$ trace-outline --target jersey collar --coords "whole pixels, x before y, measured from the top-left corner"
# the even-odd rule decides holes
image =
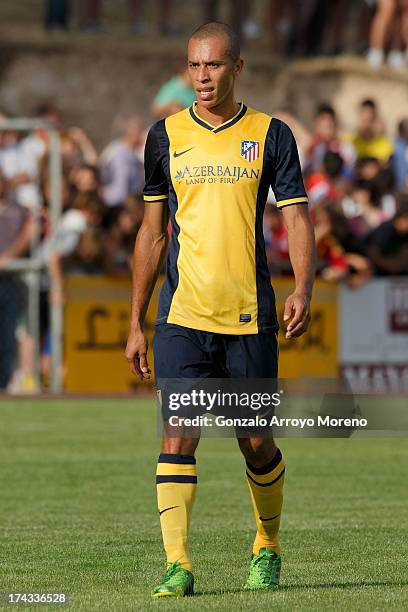
[[[197,103],[195,101],[189,109],[190,114],[193,120],[200,125],[205,128],[214,133],[217,133],[221,131],[230,127],[239,121],[245,114],[247,110],[246,105],[241,102],[240,107],[236,115],[227,121],[218,126],[213,126],[207,122],[197,115],[195,108]]]

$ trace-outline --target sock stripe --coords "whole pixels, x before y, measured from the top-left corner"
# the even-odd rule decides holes
[[[194,456],[185,455],[168,453],[161,453],[159,456],[158,462],[161,463],[184,464],[196,464],[196,460]]]
[[[275,454],[271,462],[270,462],[264,466],[258,468],[253,466],[247,461],[246,462],[247,466],[251,472],[257,475],[264,475],[270,472],[277,467],[279,463],[282,459],[282,455],[280,450],[278,447]]]
[[[197,484],[197,476],[185,475],[156,475],[156,484],[169,483],[184,483]]]
[[[192,464],[176,464],[162,463],[158,463],[156,470],[156,475],[166,476],[170,476],[175,474],[180,475],[196,475],[196,465]]]
[[[269,482],[265,483],[260,483],[255,480],[249,473],[250,472],[246,471],[246,474],[248,478],[258,486],[265,487],[270,486],[277,482],[284,474],[285,472],[285,468],[283,468],[283,469],[279,475],[273,480]]]

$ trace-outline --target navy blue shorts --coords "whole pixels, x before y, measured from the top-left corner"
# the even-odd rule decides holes
[[[247,335],[234,335],[206,332],[166,323],[156,326],[156,332],[153,342],[155,373],[156,379],[186,378],[277,378],[278,372],[278,345],[275,333],[262,333]]]

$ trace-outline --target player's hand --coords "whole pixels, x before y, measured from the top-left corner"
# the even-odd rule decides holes
[[[149,368],[147,358],[148,342],[147,338],[142,329],[139,327],[130,331],[125,352],[125,356],[129,364],[132,373],[139,377],[141,381],[148,379],[150,379],[151,370]]]
[[[310,296],[303,294],[294,292],[287,299],[285,303],[284,318],[285,322],[290,320],[285,336],[288,339],[300,336],[307,330],[311,318],[310,313]]]

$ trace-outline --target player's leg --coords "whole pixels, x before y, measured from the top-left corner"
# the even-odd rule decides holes
[[[239,438],[239,445],[246,461],[246,476],[254,512],[257,531],[253,545],[251,567],[247,587],[252,589],[273,588],[279,585],[281,561],[281,550],[279,540],[279,531],[283,500],[283,491],[285,466],[281,451],[276,446],[272,438],[258,437]]]
[[[168,569],[161,583],[153,591],[153,597],[181,596],[193,594],[193,583],[192,564],[188,548],[188,535],[192,511],[196,493],[197,481],[195,451],[199,441],[199,432],[194,432],[194,438],[190,429],[184,433],[173,428],[165,420],[162,446],[157,465],[156,480],[158,507],[164,547],[166,554]],[[196,336],[199,332],[168,324],[157,327],[153,344],[155,365],[155,375],[158,387],[167,379],[199,378],[208,374],[211,363],[202,343]]]
[[[192,564],[188,548],[188,535],[191,516],[196,494],[197,483],[196,460],[194,455],[199,439],[177,438],[169,438],[164,435],[162,447],[158,460],[156,473],[157,501],[164,547],[166,554],[167,563],[177,562],[187,570],[192,571]]]
[[[250,573],[247,584],[248,588],[274,588],[279,584],[280,562],[279,526],[283,500],[283,489],[285,466],[281,452],[275,445],[270,431],[263,431],[252,435],[238,438],[239,447],[245,458],[246,464],[246,476],[255,517],[256,529]],[[278,347],[276,335],[272,333],[242,336],[230,340],[227,355],[227,365],[230,375],[235,378],[261,378],[270,380],[273,392],[276,386],[278,367]]]
[[[192,564],[188,548],[188,535],[191,516],[196,494],[197,481],[195,452],[199,439],[166,437],[166,433],[163,438],[162,447],[158,460],[156,475],[157,498],[163,542],[167,563],[167,571],[162,581],[153,591],[153,597],[183,596],[193,594],[194,580],[192,570]]]

